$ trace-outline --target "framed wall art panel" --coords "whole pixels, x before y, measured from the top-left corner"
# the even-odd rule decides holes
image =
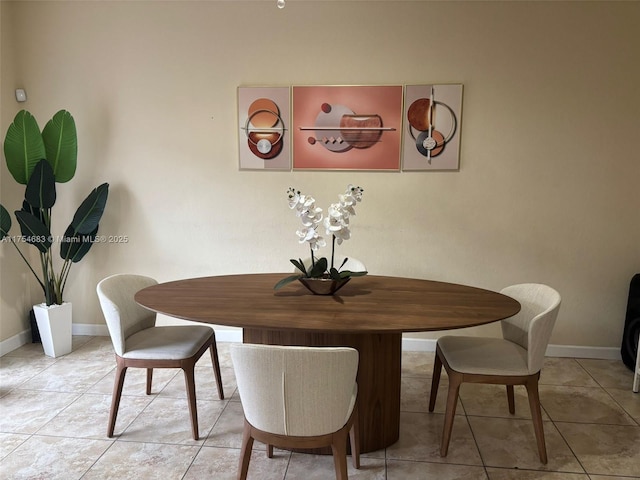
[[[291,170],[290,130],[289,128],[291,110],[290,87],[238,87],[238,129],[239,151],[239,166],[241,170]]]
[[[463,86],[459,84],[437,84],[433,85],[406,85],[404,101],[404,130],[402,171],[451,170],[459,170],[460,144],[460,131],[462,108],[462,94]]]
[[[403,87],[402,86],[292,86],[292,126],[291,130],[293,163],[294,170],[347,170],[400,171]]]

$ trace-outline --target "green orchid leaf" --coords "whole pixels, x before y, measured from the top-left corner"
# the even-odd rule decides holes
[[[84,200],[77,210],[70,225],[73,229],[74,235],[79,234],[89,234],[96,229],[103,214],[108,196],[108,183],[104,183],[93,190]]]
[[[368,274],[368,272],[367,271],[363,271],[355,272],[346,270],[341,272],[340,273],[340,278],[353,277],[364,276]]]
[[[8,169],[16,181],[21,184],[26,185],[36,164],[42,159],[46,158],[44,143],[36,120],[27,110],[21,110],[15,117],[13,122],[9,127],[5,138],[4,151]]]
[[[65,110],[59,110],[45,126],[42,132],[42,138],[46,154],[46,159],[50,163],[55,176],[55,181],[62,183],[67,182],[73,178],[75,174],[77,162],[77,135],[75,122],[71,114]]]
[[[320,277],[327,271],[327,267],[328,263],[326,257],[321,257],[323,258],[318,259],[315,264],[309,272],[308,277],[315,278]]]
[[[56,200],[56,192],[54,174],[52,168],[46,160],[41,160],[35,167],[27,184],[25,192],[25,201],[32,207],[38,209],[48,209],[52,208]]]
[[[342,277],[340,272],[335,268],[331,268],[329,272],[330,275],[332,279],[337,280],[339,280],[345,277]]]
[[[274,285],[274,290],[277,290],[290,283],[299,279],[303,277],[302,275],[293,275],[286,277],[281,280]]]
[[[9,232],[12,225],[12,222],[10,214],[2,204],[0,204],[0,240],[3,239],[9,235]]]
[[[94,231],[89,234],[75,234],[72,225],[69,225],[62,239],[60,249],[60,256],[64,259],[69,259],[71,262],[76,263],[80,261],[87,253],[95,241],[98,230],[98,226]]]
[[[345,257],[341,264],[338,268],[338,270],[342,269],[342,268],[347,262],[349,260],[348,257]]]
[[[15,212],[16,219],[20,225],[21,231],[25,241],[30,244],[35,246],[42,253],[46,253],[49,248],[51,247],[52,241],[51,233],[47,227],[40,219],[28,212],[20,210]]]
[[[308,276],[307,273],[305,266],[301,259],[297,260],[293,259],[290,259],[290,262],[299,270],[306,276]]]

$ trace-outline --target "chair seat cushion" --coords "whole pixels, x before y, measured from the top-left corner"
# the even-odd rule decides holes
[[[458,336],[445,336],[438,339],[437,343],[451,368],[456,371],[461,373],[487,375],[530,375],[527,364],[527,350],[517,344],[501,338],[472,337]]]
[[[195,326],[165,326],[148,328],[140,331],[126,339],[123,358],[132,359],[138,359],[157,360],[161,359],[174,360],[186,359],[193,356],[214,333],[210,327],[193,325]]]

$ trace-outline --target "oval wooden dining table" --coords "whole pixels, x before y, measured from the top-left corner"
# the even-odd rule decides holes
[[[464,285],[419,279],[370,275],[354,278],[333,296],[313,295],[297,282],[275,291],[273,286],[288,273],[265,273],[215,276],[180,280],[154,285],[136,293],[135,300],[141,305],[155,312],[182,319],[217,325],[242,327],[244,343],[314,346],[351,346],[359,351],[358,389],[362,453],[378,450],[395,443],[399,438],[400,415],[402,337],[403,332],[439,331],[482,325],[512,316],[520,310],[520,304],[514,299],[493,291]]]

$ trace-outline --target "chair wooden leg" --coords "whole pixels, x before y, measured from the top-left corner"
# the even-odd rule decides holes
[[[512,385],[508,385],[506,386],[509,411],[511,415],[515,414],[515,403],[514,390],[514,386]]]
[[[333,435],[331,447],[333,455],[336,476],[336,480],[348,480],[346,457],[347,432],[340,432]]]
[[[149,395],[151,394],[152,388],[153,369],[151,368],[147,368],[146,383],[146,394]]]
[[[535,433],[540,459],[543,464],[547,464],[547,455],[544,434],[539,395],[538,386],[539,373],[528,378],[526,385]]]
[[[212,363],[214,371],[219,399],[221,400],[225,399],[224,394],[222,380],[217,349],[215,337],[210,347],[210,351]]]
[[[238,471],[237,480],[246,480],[248,474],[248,470],[250,461],[252,448],[254,440],[251,435],[251,427],[245,418],[244,422],[243,435],[241,449]]]
[[[432,380],[430,396],[429,405],[429,413],[434,411],[437,395],[441,373],[442,367],[442,362],[437,352],[436,351],[434,362],[434,367],[432,376]]]
[[[194,364],[189,368],[184,368],[185,383],[186,387],[189,409],[191,420],[192,434],[195,441],[199,439],[197,410],[194,371]]]
[[[267,444],[266,447],[267,457],[269,458],[273,458],[273,445],[271,444]]]
[[[360,469],[360,439],[359,418],[359,414],[357,404],[354,408],[355,412],[353,415],[353,423],[349,432],[350,438],[350,443],[352,459],[352,463],[355,469]]]
[[[118,361],[112,396],[112,400],[109,419],[107,435],[109,438],[113,437],[117,415],[127,369],[122,363]]]
[[[458,400],[460,386],[462,382],[462,375],[457,372],[448,370],[449,378],[449,387],[442,436],[440,453],[441,457],[445,457],[448,452],[448,448],[450,441],[455,414]]]

